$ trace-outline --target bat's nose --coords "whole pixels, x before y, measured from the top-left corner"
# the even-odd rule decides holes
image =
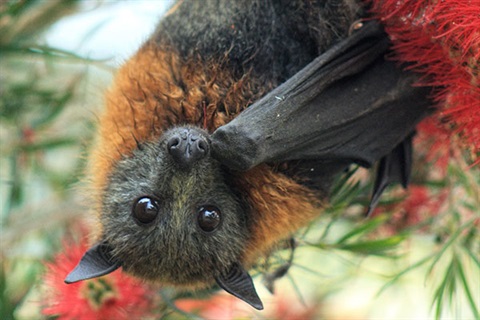
[[[175,162],[184,167],[189,167],[199,160],[207,156],[209,149],[208,141],[202,132],[192,129],[188,129],[185,128],[177,130],[167,139],[167,149],[169,153],[173,158]]]

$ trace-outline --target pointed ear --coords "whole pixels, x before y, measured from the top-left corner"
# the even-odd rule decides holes
[[[68,274],[65,280],[65,283],[69,284],[84,280],[102,276],[111,273],[120,267],[120,262],[112,260],[110,256],[111,249],[106,243],[97,243],[85,253],[78,264],[73,271]]]
[[[234,263],[230,268],[227,274],[222,274],[215,278],[218,285],[223,289],[234,296],[246,302],[255,308],[259,310],[263,310],[263,305],[256,291],[252,280],[250,276],[239,263]]]

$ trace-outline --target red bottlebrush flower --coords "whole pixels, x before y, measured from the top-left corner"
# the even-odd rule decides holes
[[[417,185],[413,185],[409,187],[407,199],[401,204],[401,215],[405,226],[413,226],[430,217],[437,215],[440,211],[440,209],[446,200],[448,194],[446,190],[443,190],[437,193],[432,192],[432,190],[425,186]]]
[[[253,312],[250,306],[249,306],[244,302],[233,296],[222,293],[219,293],[206,300],[190,299],[180,299],[175,301],[175,304],[179,309],[189,313],[195,313],[207,319],[221,319],[226,320],[231,319],[244,318],[248,319]]]
[[[301,320],[316,319],[317,308],[313,306],[308,307],[303,305],[294,297],[290,297],[283,295],[276,295],[271,299],[264,301],[264,309],[260,315],[253,310],[249,305],[239,299],[225,293],[220,293],[207,300],[181,299],[174,302],[178,308],[184,311],[197,314],[206,319],[220,319],[224,320],[235,319],[264,319],[279,320],[283,319],[296,320]]]
[[[441,212],[442,208],[446,202],[448,196],[449,190],[446,188],[434,191],[430,188],[426,186],[413,184],[405,191],[398,189],[399,192],[406,193],[405,199],[397,203],[381,206],[380,206],[374,211],[373,215],[378,215],[387,212],[392,213],[391,217],[385,225],[382,231],[388,234],[395,234],[407,227],[415,226],[429,218],[435,216]]]
[[[460,133],[476,154],[480,152],[480,84],[479,80],[480,60],[480,0],[444,0],[440,1],[422,0],[365,0],[372,4],[372,10],[376,17],[384,23],[386,31],[391,37],[396,57],[399,61],[408,63],[410,69],[425,74],[419,85],[430,85],[438,88],[434,96],[440,107],[440,114],[451,121],[454,133]]]
[[[88,280],[68,285],[64,283],[65,276],[75,267],[87,248],[85,243],[79,244],[65,244],[63,252],[57,255],[52,263],[47,263],[47,271],[44,277],[47,296],[43,310],[43,315],[58,316],[58,319],[138,319],[151,314],[152,303],[151,292],[140,282],[119,271],[100,278]]]
[[[422,155],[425,162],[433,165],[435,169],[438,169],[440,178],[446,177],[447,167],[451,157],[451,137],[447,128],[439,123],[436,118],[427,118],[418,125],[417,130],[417,134],[415,138],[415,147],[419,154],[425,153]],[[430,175],[432,175],[436,172],[430,171]]]
[[[269,315],[266,319],[275,319],[282,320],[280,319],[296,320],[300,320],[317,319],[316,315],[318,311],[316,306],[307,306],[303,305],[296,299],[292,299],[291,297],[283,296],[278,296],[275,300],[274,309]]]

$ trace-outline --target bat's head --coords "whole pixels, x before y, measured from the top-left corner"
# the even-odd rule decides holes
[[[249,235],[245,217],[245,206],[225,177],[226,171],[210,154],[210,141],[207,133],[195,127],[177,127],[164,133],[159,141],[142,144],[131,155],[120,160],[112,170],[102,201],[102,210],[100,217],[103,228],[103,235],[98,244],[89,250],[77,267],[67,278],[66,282],[74,282],[106,274],[121,266],[125,271],[141,278],[184,287],[202,287],[215,282],[227,291],[245,300],[257,308],[262,306],[256,294],[251,279],[241,265],[242,250]]]

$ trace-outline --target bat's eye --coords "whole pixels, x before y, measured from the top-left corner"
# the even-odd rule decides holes
[[[201,230],[208,233],[213,231],[220,225],[221,219],[221,213],[219,209],[215,206],[207,205],[200,208],[198,212],[198,224]]]
[[[133,207],[132,214],[133,218],[140,224],[146,225],[154,221],[158,214],[159,210],[157,201],[155,199],[148,197],[142,197],[135,202]]]

